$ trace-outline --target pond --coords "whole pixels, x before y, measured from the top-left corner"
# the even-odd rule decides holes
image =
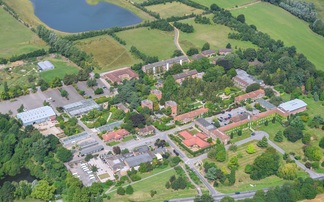
[[[139,23],[143,20],[128,10],[110,3],[104,2],[100,2],[95,5],[91,5],[86,2],[86,0],[30,0],[33,4],[35,14],[40,20],[53,29],[65,32],[73,33],[105,29],[113,27],[120,27],[132,25]]]
[[[14,176],[6,176],[2,179],[0,179],[0,186],[2,186],[4,182],[8,181],[9,182],[14,182],[12,181],[18,182],[24,180],[28,181],[29,182],[33,182],[36,178],[32,176],[31,175],[29,170],[24,168],[22,168],[20,174],[18,174]]]

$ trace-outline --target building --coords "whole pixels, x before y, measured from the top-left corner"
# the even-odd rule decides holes
[[[201,54],[194,54],[196,55],[192,55],[192,60],[199,60],[204,57],[203,56],[202,54]]]
[[[81,156],[86,156],[86,155],[98,152],[104,150],[104,147],[101,145],[96,145],[98,146],[94,146],[80,151],[79,154]]]
[[[88,100],[82,100],[78,102],[73,103],[63,106],[63,108],[71,117],[78,116],[82,115],[89,112],[90,111],[94,109],[102,110],[102,107],[95,102],[95,101],[91,99],[86,99]]]
[[[204,50],[203,52],[202,50],[202,55],[205,57],[210,57],[216,54],[216,51],[214,50]]]
[[[218,54],[221,55],[226,55],[231,53],[232,51],[232,49],[224,48],[220,49],[219,48]]]
[[[182,143],[189,148],[190,148],[194,150],[202,149],[209,146],[211,145],[209,143],[205,141],[208,137],[208,136],[202,133],[199,133],[195,135],[192,135],[189,131],[185,130],[180,132],[179,133],[179,134],[183,139]]]
[[[230,120],[233,122],[237,122],[248,119],[250,116],[251,118],[251,114],[247,112],[244,112],[242,113],[232,117],[231,118]]]
[[[124,68],[108,72],[101,74],[102,75],[101,77],[108,80],[112,83],[116,83],[115,82],[119,84],[124,80],[138,79],[138,74],[131,69],[132,68],[126,67]]]
[[[166,101],[165,104],[165,108],[166,108],[170,107],[171,109],[171,116],[176,116],[177,114],[177,103],[174,101]]]
[[[153,89],[153,91],[152,89],[150,93],[155,95],[158,99],[159,100],[161,100],[162,96],[162,92],[161,91],[157,89]]]
[[[121,140],[126,136],[130,134],[127,130],[123,129],[120,129],[118,130],[104,134],[105,135],[102,135],[103,140],[106,142],[111,141],[117,141]]]
[[[123,103],[119,103],[115,105],[117,108],[125,112],[126,113],[130,112],[129,111],[129,110]]]
[[[17,118],[21,120],[24,126],[26,126],[44,122],[47,121],[52,121],[56,119],[56,115],[52,108],[49,106],[44,106],[39,108],[38,108],[26,111],[26,112],[19,113],[17,114]]]
[[[80,141],[81,141],[90,137],[90,133],[89,135],[87,132],[84,132],[74,135],[63,138],[60,139],[60,143],[61,142],[63,146],[74,144],[75,144]]]
[[[47,61],[42,62],[38,62],[37,64],[40,71],[43,71],[50,70],[55,68],[53,64],[50,62],[46,60]]]
[[[186,123],[193,120],[195,118],[202,115],[203,114],[208,112],[208,109],[206,108],[199,108],[201,109],[197,109],[193,111],[183,114],[179,115],[175,117],[174,118],[175,121],[179,121],[183,123]]]
[[[96,128],[96,130],[100,132],[105,132],[103,131],[108,132],[112,131],[116,128],[119,128],[120,126],[123,122],[122,120],[120,121],[115,122],[108,124],[104,125],[100,127]]]
[[[294,114],[305,111],[307,108],[307,104],[303,101],[299,99],[295,99],[281,104],[278,107],[278,108],[290,114]]]
[[[230,141],[230,137],[227,135],[222,131],[218,129],[215,129],[213,132],[213,133],[216,137],[217,138],[224,144],[226,145]]]
[[[258,103],[264,108],[268,110],[271,110],[276,108],[276,106],[269,102],[261,98],[261,99],[256,100],[257,104]]]
[[[238,103],[242,101],[244,101],[248,99],[256,100],[262,98],[265,94],[264,90],[262,89],[258,89],[258,90],[250,92],[251,93],[248,93],[235,97],[235,102],[239,102]]]
[[[147,100],[142,100],[141,103],[141,107],[144,108],[146,107],[150,109],[151,110],[153,110],[153,102],[151,100],[145,99]]]
[[[184,72],[179,74],[173,75],[173,79],[174,78],[176,82],[181,84],[186,78],[197,78],[198,74],[197,70],[189,70],[191,71]]]
[[[261,80],[259,80],[254,77],[250,75],[245,71],[240,69],[236,69],[237,76],[233,77],[233,81],[235,85],[236,86],[243,89],[246,89],[246,87],[252,84],[257,83],[261,85],[261,86],[264,85],[263,81]]]
[[[138,135],[145,136],[150,135],[154,135],[155,133],[155,128],[151,125],[149,126],[147,126],[144,128],[139,129],[138,133],[140,134]]]
[[[194,123],[205,133],[209,135],[211,135],[211,132],[217,128],[212,124],[210,123],[205,119],[203,118],[199,118],[197,119],[196,119]]]
[[[152,156],[148,153],[143,153],[141,154],[140,154],[136,156],[129,157],[124,160],[124,162],[129,168],[133,168],[138,169],[138,166],[142,163],[151,162],[153,160]]]
[[[142,66],[142,68],[143,72],[148,73],[155,75],[155,74],[162,73],[169,70],[172,66],[174,64],[178,64],[182,65],[184,62],[188,62],[188,58],[185,56],[180,56],[178,57],[177,57],[161,61],[155,63],[149,64]]]

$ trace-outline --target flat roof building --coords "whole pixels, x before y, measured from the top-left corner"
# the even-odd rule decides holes
[[[78,102],[73,103],[63,106],[63,108],[69,115],[73,117],[76,116],[82,115],[89,112],[90,111],[94,109],[102,110],[102,107],[95,102],[95,101],[91,99],[86,99],[88,100],[82,100]]]
[[[142,153],[144,154],[140,154],[136,156],[126,158],[124,161],[126,165],[130,168],[139,166],[142,163],[150,162],[154,159],[147,153]]]
[[[246,87],[252,84],[257,83],[261,85],[263,85],[263,81],[261,80],[256,79],[256,78],[249,74],[245,71],[241,69],[236,69],[237,76],[233,77],[234,84],[238,87],[243,88],[241,89],[246,89]]]
[[[83,156],[94,153],[104,150],[104,147],[101,145],[96,145],[98,146],[94,146],[80,151],[80,156]]]
[[[185,56],[181,56],[173,58],[165,60],[164,60],[150,64],[149,64],[142,66],[142,71],[146,73],[151,72],[154,74],[161,72],[168,71],[170,67],[172,67],[173,64],[178,64],[182,65],[183,63],[188,61],[188,58]]]
[[[292,100],[281,104],[277,107],[289,113],[290,114],[295,114],[306,110],[307,104],[303,101],[299,99],[296,99]]]
[[[47,61],[39,62],[37,64],[39,68],[39,70],[43,71],[47,70],[54,69],[54,65],[50,62],[46,60]]]
[[[90,137],[90,133],[89,135],[87,132],[84,132],[74,135],[63,138],[60,139],[61,142],[63,146],[76,143],[82,140],[86,139]]]
[[[199,75],[198,74],[197,70],[189,70],[191,71],[187,71],[179,74],[173,75],[173,79],[174,78],[176,82],[181,84],[184,79],[185,81],[185,79],[190,77],[191,78],[195,78]]]
[[[138,79],[138,74],[131,69],[132,68],[126,67],[124,68],[108,72],[102,74],[102,77],[109,80],[110,82],[115,83],[121,83],[123,80]]]
[[[276,106],[269,102],[261,98],[261,99],[256,100],[256,102],[260,104],[260,105],[268,110],[271,110],[276,108]]]
[[[56,119],[56,115],[52,108],[49,106],[44,106],[42,107],[30,110],[25,112],[19,113],[17,114],[17,118],[21,119],[24,126],[26,126],[44,122],[47,121],[52,121]]]
[[[122,120],[120,121],[119,121],[108,124],[102,126],[97,128],[97,131],[102,132],[104,131],[109,132],[114,130],[114,128],[119,128],[120,126],[123,122]]]

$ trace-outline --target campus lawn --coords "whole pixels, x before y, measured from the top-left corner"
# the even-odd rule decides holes
[[[209,7],[210,7],[210,5],[215,3],[216,4],[220,7],[225,8],[232,8],[236,6],[239,6],[250,3],[257,1],[255,0],[193,0],[193,1],[206,6]]]
[[[60,78],[61,80],[67,74],[77,74],[79,70],[77,66],[73,63],[71,62],[65,61],[59,58],[49,58],[51,59],[47,59],[56,67],[52,70],[49,70],[41,72],[40,75],[41,78],[48,82],[50,82],[56,77]]]
[[[323,67],[324,59],[323,55],[324,49],[324,37],[316,34],[310,29],[307,23],[299,19],[283,9],[279,7],[263,2],[244,8],[231,11],[233,15],[236,16],[240,14],[244,14],[248,24],[252,24],[256,26],[259,30],[268,34],[273,38],[277,40],[282,40],[286,46],[294,46],[297,48],[297,52],[303,53],[316,67],[317,69],[324,70],[324,65]]]
[[[165,184],[170,178],[173,175],[177,176],[177,175],[174,169],[171,170],[166,172],[148,179],[141,181],[138,182],[132,185],[134,192],[132,195],[127,195],[127,194],[123,196],[117,195],[116,191],[113,192],[109,194],[112,198],[108,201],[139,201],[143,202],[146,201],[155,202],[159,202],[170,199],[177,198],[181,198],[192,197],[196,195],[197,194],[195,190],[194,189],[174,190],[165,188]],[[157,191],[157,194],[152,197],[150,195],[150,191],[153,190]]]
[[[127,66],[131,66],[133,64],[138,63],[141,61],[135,58],[126,48],[111,37],[107,35],[103,36],[100,36],[86,39],[75,42],[76,46],[89,54],[92,54],[94,59],[102,69],[95,69],[95,72],[104,72],[123,67]]]
[[[31,52],[42,48],[46,48],[46,43],[41,40],[38,36],[29,29],[19,22],[6,11],[0,7],[0,20],[1,18],[0,25],[0,58],[9,58],[14,55],[19,55]]]
[[[191,13],[198,14],[202,14],[203,12],[203,10],[202,10],[188,6],[179,2],[173,2],[171,3],[159,4],[145,7],[149,10],[160,14],[161,18],[166,18],[174,16],[183,16],[193,14]]]
[[[228,43],[230,43],[233,49],[243,48],[247,48],[251,47],[256,48],[256,46],[249,42],[245,42],[237,40],[228,39],[228,35],[231,31],[228,27],[221,25],[212,23],[211,25],[201,24],[194,23],[194,19],[181,20],[181,22],[190,24],[194,27],[195,31],[192,33],[188,33],[180,32],[179,42],[184,51],[188,51],[191,48],[196,48],[200,51],[203,45],[207,42],[210,44],[210,48],[217,51],[221,48],[225,48]],[[210,14],[209,16],[211,19],[212,17]]]
[[[116,141],[112,141],[106,144],[109,146],[113,146],[118,144],[121,143]]]
[[[123,138],[122,142],[126,142],[131,140],[134,139],[133,135],[129,135],[127,136],[124,138]]]
[[[173,42],[174,36],[174,31],[166,32],[155,29],[143,28],[137,28],[139,29],[134,29],[120,32],[116,33],[119,37],[126,41],[126,47],[130,48],[131,46],[135,46],[138,50],[144,53],[149,56],[158,56],[159,60],[171,58],[172,55],[176,47]]]
[[[168,165],[164,166],[166,165],[162,165],[162,166],[155,168],[151,171],[150,172],[142,173],[139,172],[137,173],[142,179],[150,176],[161,172],[170,168],[170,166]]]

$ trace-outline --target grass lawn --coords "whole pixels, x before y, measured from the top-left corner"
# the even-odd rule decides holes
[[[196,191],[193,189],[187,189],[175,191],[175,190],[165,188],[165,183],[169,180],[172,175],[176,175],[176,174],[175,170],[171,170],[164,173],[153,177],[146,180],[141,181],[132,185],[134,192],[132,195],[127,195],[121,196],[116,194],[116,191],[110,194],[111,198],[109,201],[114,201],[118,202],[123,201],[139,201],[143,202],[146,201],[155,202],[159,202],[170,199],[177,198],[181,198],[192,197],[196,195]],[[157,191],[157,194],[153,197],[150,196],[150,191],[153,190]]]
[[[249,42],[245,42],[231,39],[228,39],[228,33],[233,32],[227,27],[222,25],[216,24],[207,25],[205,24],[196,24],[193,19],[187,19],[180,22],[191,24],[190,25],[194,26],[195,31],[192,33],[188,33],[180,32],[179,42],[184,51],[188,51],[191,47],[201,50],[202,46],[207,42],[210,44],[210,48],[216,50],[216,51],[221,48],[226,48],[227,43],[231,43],[233,49],[240,48],[247,48],[251,47],[256,48],[256,46]]]
[[[204,11],[203,10],[197,9],[186,5],[179,2],[173,2],[171,3],[159,4],[145,7],[149,10],[160,14],[161,18],[166,18],[174,16],[180,16],[189,15],[193,13],[196,14],[200,14]]]
[[[324,37],[320,36],[316,34],[309,28],[307,23],[299,19],[283,9],[279,7],[266,3],[262,2],[248,7],[232,11],[233,15],[236,16],[240,14],[244,14],[248,24],[252,24],[256,26],[259,30],[268,34],[273,38],[277,40],[283,40],[286,46],[293,46],[293,45],[297,48],[297,52],[301,52],[312,62],[313,62],[317,69],[324,70],[324,65],[323,67],[324,59],[323,55],[324,49]]]
[[[8,58],[14,55],[19,55],[31,52],[46,47],[46,43],[41,40],[38,36],[29,29],[19,22],[6,11],[0,7],[0,20],[1,18],[0,25],[0,58]]]
[[[107,35],[104,36],[95,37],[82,40],[75,42],[76,46],[82,50],[93,55],[94,59],[98,64],[102,68],[94,70],[97,72],[104,72],[123,67],[127,66],[131,66],[133,64],[141,62],[139,59],[134,58],[132,54],[123,46],[111,37]]]
[[[62,79],[66,74],[74,74],[78,73],[79,70],[74,63],[62,60],[63,59],[57,58],[49,58],[51,59],[47,59],[56,67],[52,70],[44,71],[40,73],[41,79],[42,77],[45,81],[50,82],[56,77],[58,77]]]
[[[124,138],[123,138],[122,142],[126,142],[131,140],[134,139],[133,135],[129,135],[127,136]]]
[[[170,168],[170,167],[169,165],[165,166],[164,165],[156,168],[155,168],[150,172],[142,173],[138,172],[138,174],[142,179],[150,176],[161,172]]]
[[[155,29],[143,28],[137,28],[139,29],[134,29],[120,32],[116,33],[119,37],[126,41],[126,47],[130,48],[131,46],[135,46],[139,50],[149,56],[158,56],[159,60],[166,59],[170,58],[176,48],[173,42],[174,35],[174,31],[166,32]]]
[[[112,141],[106,144],[109,146],[113,146],[118,144],[121,143],[116,141]]]
[[[190,133],[194,135],[195,135],[200,132],[196,129],[192,129],[188,131],[190,132]]]
[[[214,4],[214,3],[223,8],[231,8],[237,6],[239,6],[250,3],[257,1],[255,0],[193,0],[193,1],[206,6],[208,7],[212,4]]]

